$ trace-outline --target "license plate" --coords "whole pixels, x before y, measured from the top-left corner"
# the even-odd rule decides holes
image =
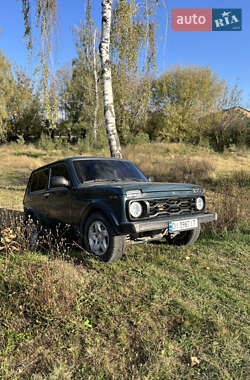
[[[169,232],[175,232],[179,231],[188,230],[196,228],[198,228],[198,219],[185,219],[187,220],[183,220],[171,221],[169,223]]]

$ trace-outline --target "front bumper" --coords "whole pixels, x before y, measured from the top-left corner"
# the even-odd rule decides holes
[[[165,219],[159,220],[141,221],[129,223],[125,224],[121,226],[122,233],[136,233],[136,234],[144,232],[148,232],[152,231],[168,229],[169,223],[171,221],[179,220],[183,220],[197,218],[198,220],[198,224],[212,222],[217,220],[217,214],[215,213],[211,213],[207,214],[204,214],[181,217],[163,218]]]

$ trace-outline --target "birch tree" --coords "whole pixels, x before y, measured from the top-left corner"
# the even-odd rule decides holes
[[[109,142],[110,152],[112,157],[118,158],[122,158],[121,147],[116,127],[115,114],[113,99],[112,82],[111,72],[110,51],[110,36],[111,26],[112,6],[113,0],[102,0],[102,30],[100,46],[99,45],[101,59],[102,71],[103,86],[104,108],[105,124],[106,128],[107,136]]]
[[[94,43],[93,50],[93,55],[94,53],[93,60],[93,69],[94,75],[95,93],[95,106],[94,117],[93,134],[94,140],[96,143],[97,137],[97,128],[98,126],[97,121],[97,117],[99,105],[99,101],[98,82],[97,66],[96,57],[96,41],[97,29],[96,27],[94,32],[94,36],[93,45]]]

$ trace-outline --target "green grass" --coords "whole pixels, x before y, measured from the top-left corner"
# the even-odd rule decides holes
[[[0,260],[1,275],[0,280],[1,323],[0,348],[1,375],[5,379],[185,379],[248,379],[248,357],[247,348],[249,343],[247,331],[249,296],[248,288],[249,230],[239,233],[228,233],[226,239],[204,236],[193,247],[175,248],[160,244],[144,245],[128,248],[124,257],[120,262],[110,265],[101,264],[84,253],[81,260],[72,259],[49,257],[41,254],[3,255]],[[191,356],[199,359],[199,364],[191,367]]]
[[[220,213],[218,227],[203,233],[197,243],[189,247],[170,247],[162,243],[128,247],[121,261],[111,265],[100,263],[79,250],[73,249],[68,254],[57,252],[53,243],[46,252],[31,253],[24,250],[17,252],[0,250],[0,378],[5,380],[26,379],[40,380],[79,379],[122,379],[149,380],[214,379],[247,380],[249,376],[249,253],[250,240],[249,217],[249,173],[246,169],[249,162],[249,153],[244,151],[244,157],[239,161],[240,151],[235,154],[216,155],[202,148],[173,144],[150,145],[126,148],[125,155],[139,164],[146,173],[166,177],[170,174],[167,161],[182,173],[181,162],[188,157],[192,176],[199,176],[198,155],[212,163],[214,168],[207,181],[209,208]],[[45,152],[32,146],[18,146],[14,144],[10,147],[1,146],[0,157],[2,164],[0,174],[0,208],[22,209],[22,200],[25,182],[31,170],[61,157],[79,154],[76,147],[66,154],[60,151]],[[244,213],[239,210],[239,198],[244,206]],[[191,157],[196,160],[193,167]]]

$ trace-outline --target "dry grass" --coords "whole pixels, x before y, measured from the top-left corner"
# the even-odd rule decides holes
[[[225,234],[229,231],[237,230],[239,228],[243,225],[250,225],[250,192],[240,188],[234,184],[226,182],[220,185],[220,187],[217,187],[215,192],[207,191],[207,209],[212,212],[216,211],[218,215],[218,219],[216,223],[209,223],[203,227],[203,231],[209,231],[215,234]]]
[[[0,185],[0,209],[3,208],[22,211],[23,209],[23,205],[22,203],[25,189],[24,187],[20,188],[14,187],[13,186],[9,187],[5,187]]]
[[[250,152],[246,151],[242,152],[228,152],[223,155],[215,153],[207,149],[180,144],[167,144],[155,143],[138,147],[134,146],[128,146],[123,151],[124,157],[133,161],[148,175],[155,175],[160,178],[167,175],[168,171],[173,172],[176,165],[178,170],[192,162],[197,166],[200,161],[200,165],[210,168],[208,175],[213,179],[218,178],[226,173],[230,175],[237,171],[243,170],[241,171],[249,172],[250,164]],[[200,180],[198,176],[196,180]]]
[[[161,164],[158,168],[153,171],[152,175],[154,174],[156,180],[162,182],[179,182],[188,183],[201,184],[210,180],[213,174],[213,167],[209,161],[205,159],[201,159],[186,157],[176,157],[176,159],[169,164],[165,165]]]

